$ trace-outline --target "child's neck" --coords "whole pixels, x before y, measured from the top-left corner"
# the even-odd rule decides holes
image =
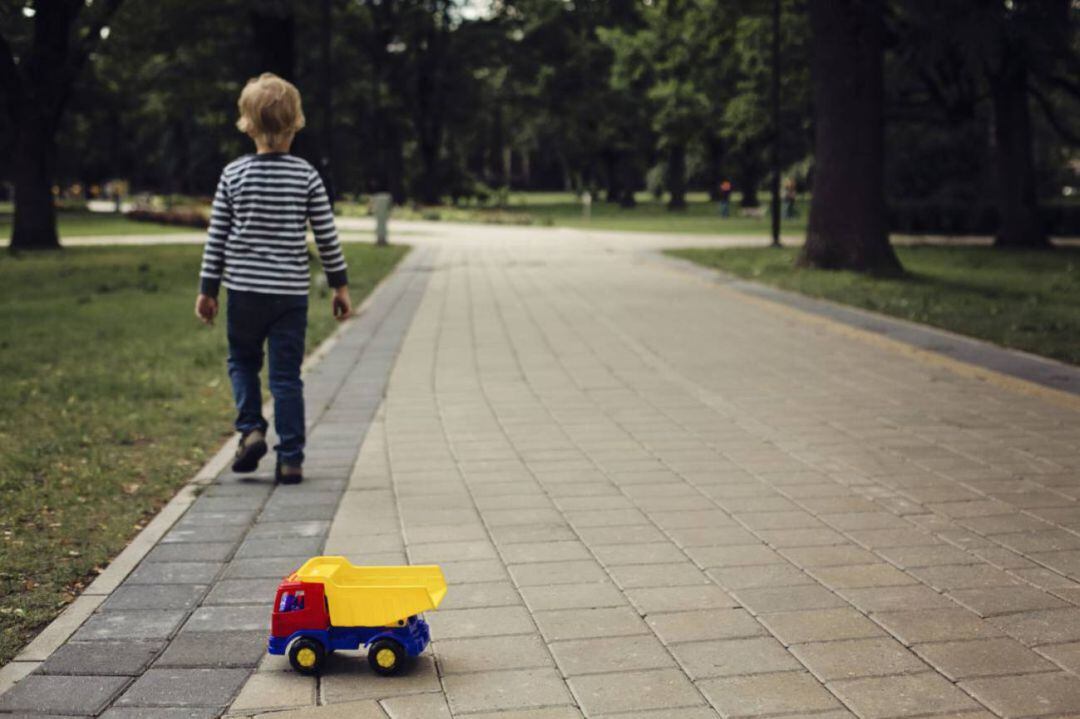
[[[256,140],[256,146],[257,154],[282,153],[288,153],[292,143],[285,143],[275,146],[271,146]]]

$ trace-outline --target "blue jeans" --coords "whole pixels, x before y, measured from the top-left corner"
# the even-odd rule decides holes
[[[229,290],[227,307],[228,367],[237,409],[235,429],[243,434],[256,429],[265,432],[268,424],[263,416],[260,377],[265,343],[269,351],[269,388],[274,400],[274,424],[280,443],[275,447],[280,462],[300,466],[304,460],[305,426],[303,387],[300,371],[305,349],[308,297],[303,295],[276,295]]]

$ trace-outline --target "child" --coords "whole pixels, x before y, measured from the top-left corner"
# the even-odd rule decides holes
[[[217,294],[222,281],[228,290],[227,333],[229,346],[228,367],[237,409],[235,427],[241,437],[232,468],[236,472],[253,472],[267,449],[259,376],[265,343],[269,352],[269,387],[275,402],[275,428],[278,435],[276,481],[288,484],[301,483],[305,432],[303,389],[300,372],[305,347],[309,278],[306,232],[309,220],[329,285],[334,289],[332,312],[340,322],[351,314],[345,261],[335,230],[332,208],[319,175],[309,163],[288,153],[295,135],[305,124],[299,92],[291,83],[266,72],[248,82],[239,99],[240,118],[236,126],[253,139],[258,153],[237,159],[224,168],[214,199],[201,271],[201,285],[194,312],[205,323],[211,325],[218,311]]]

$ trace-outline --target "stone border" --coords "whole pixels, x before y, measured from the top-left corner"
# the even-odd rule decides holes
[[[751,300],[811,316],[876,344],[902,348],[963,374],[1030,395],[1034,394],[1071,407],[1080,407],[1080,368],[1027,352],[1008,348],[939,328],[777,288],[739,278],[726,272],[656,252],[643,253],[650,259],[680,273],[692,275],[705,282],[724,285]]]
[[[7,664],[0,668],[0,696],[6,692],[45,661],[55,650],[65,643],[123,581],[192,505],[203,488],[211,483],[227,466],[236,449],[238,438],[234,434],[220,448],[129,543],[88,586],[85,590],[42,630]],[[407,256],[407,252],[389,273],[379,281],[355,311],[352,317],[342,323],[307,356],[302,365],[302,372],[306,373],[324,358],[358,319],[365,314],[391,278],[397,275]],[[272,406],[266,412],[268,421],[273,417]]]

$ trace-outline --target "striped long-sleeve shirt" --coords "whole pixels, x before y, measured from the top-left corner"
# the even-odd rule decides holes
[[[266,153],[245,156],[230,163],[223,171],[214,198],[200,276],[202,293],[216,297],[222,281],[228,289],[268,294],[308,294],[310,278],[306,236],[309,220],[315,238],[323,268],[331,287],[347,285],[346,263],[337,236],[332,209],[325,188],[316,170],[306,160],[284,153]]]

